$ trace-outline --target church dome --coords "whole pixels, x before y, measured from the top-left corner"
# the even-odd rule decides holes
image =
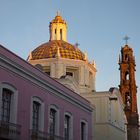
[[[84,53],[78,49],[77,45],[72,45],[68,43],[66,38],[67,30],[67,25],[65,21],[65,20],[62,19],[59,12],[57,12],[57,14],[54,19],[50,22],[49,28],[50,32],[50,38],[49,42],[45,43],[41,45],[31,52],[28,59],[31,60],[43,59],[54,58],[64,58],[69,59],[82,60],[86,60],[86,55],[82,54]]]
[[[41,45],[31,52],[30,60],[43,59],[51,58],[55,58],[59,56],[61,58],[73,59],[78,60],[85,60],[85,56],[83,52],[82,54],[82,50],[81,52],[77,47],[66,42],[62,40],[53,40],[51,41],[50,41]]]

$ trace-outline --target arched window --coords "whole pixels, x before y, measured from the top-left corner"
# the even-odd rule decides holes
[[[67,112],[66,111],[64,118],[64,138],[65,140],[69,140],[73,139],[73,118],[71,113]]]
[[[60,29],[60,40],[62,40],[62,29]]]
[[[88,138],[88,125],[87,121],[83,120],[81,120],[80,128],[81,134],[81,139],[79,140],[87,140]]]
[[[50,105],[49,108],[49,116],[48,114],[49,118],[49,130],[48,128],[51,137],[53,137],[57,135],[58,137],[59,133],[59,112],[58,108],[54,105]]]
[[[51,108],[50,111],[50,115],[49,113],[50,117],[49,119],[50,123],[49,121],[50,125],[50,135],[55,135],[55,133],[56,129],[55,131],[56,123],[56,110]]]
[[[17,108],[18,104],[17,106],[18,102],[18,92],[14,86],[8,83],[1,83],[0,86],[0,115],[1,113],[0,117],[0,121],[1,120],[5,122],[12,123],[16,124],[17,120]]]
[[[39,129],[39,122],[40,112],[40,108],[41,104],[39,102],[33,101],[33,106],[32,119],[32,129],[36,131]]]
[[[11,90],[4,88],[3,87],[2,96],[2,111],[1,116],[2,114],[1,118],[2,116],[1,120],[5,122],[9,122],[10,120],[11,105],[11,97],[13,93]]]
[[[55,29],[54,38],[56,41],[57,37],[57,29]]]
[[[129,74],[127,70],[125,73],[125,80],[129,80]]]
[[[130,107],[131,103],[131,98],[129,92],[126,92],[125,95],[125,105],[128,107]]]
[[[31,112],[30,119],[31,117],[30,121],[31,119],[30,124],[30,129],[34,131],[43,131],[44,129],[44,103],[39,97],[33,96],[31,100]]]

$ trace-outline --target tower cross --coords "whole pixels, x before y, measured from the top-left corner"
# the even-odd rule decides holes
[[[128,40],[131,38],[126,35],[123,39],[124,41],[125,39],[126,45],[128,44]]]
[[[57,16],[60,16],[60,10],[57,11]]]

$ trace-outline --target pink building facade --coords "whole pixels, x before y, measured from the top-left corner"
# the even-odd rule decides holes
[[[0,139],[3,140],[92,140],[92,117],[93,109],[88,101],[56,81],[38,69],[8,50],[2,46],[0,46]]]

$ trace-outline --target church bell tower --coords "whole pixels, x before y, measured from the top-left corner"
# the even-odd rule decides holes
[[[132,48],[131,48],[127,45],[127,41],[128,37],[125,38],[126,42],[125,46],[121,48],[121,56],[119,56],[119,63],[120,69],[119,67],[120,73],[120,84],[119,86],[122,98],[125,106],[124,110],[126,115],[127,121],[127,140],[139,140],[139,118],[137,108],[137,89],[135,77],[135,70],[136,72],[135,66],[136,66]]]

